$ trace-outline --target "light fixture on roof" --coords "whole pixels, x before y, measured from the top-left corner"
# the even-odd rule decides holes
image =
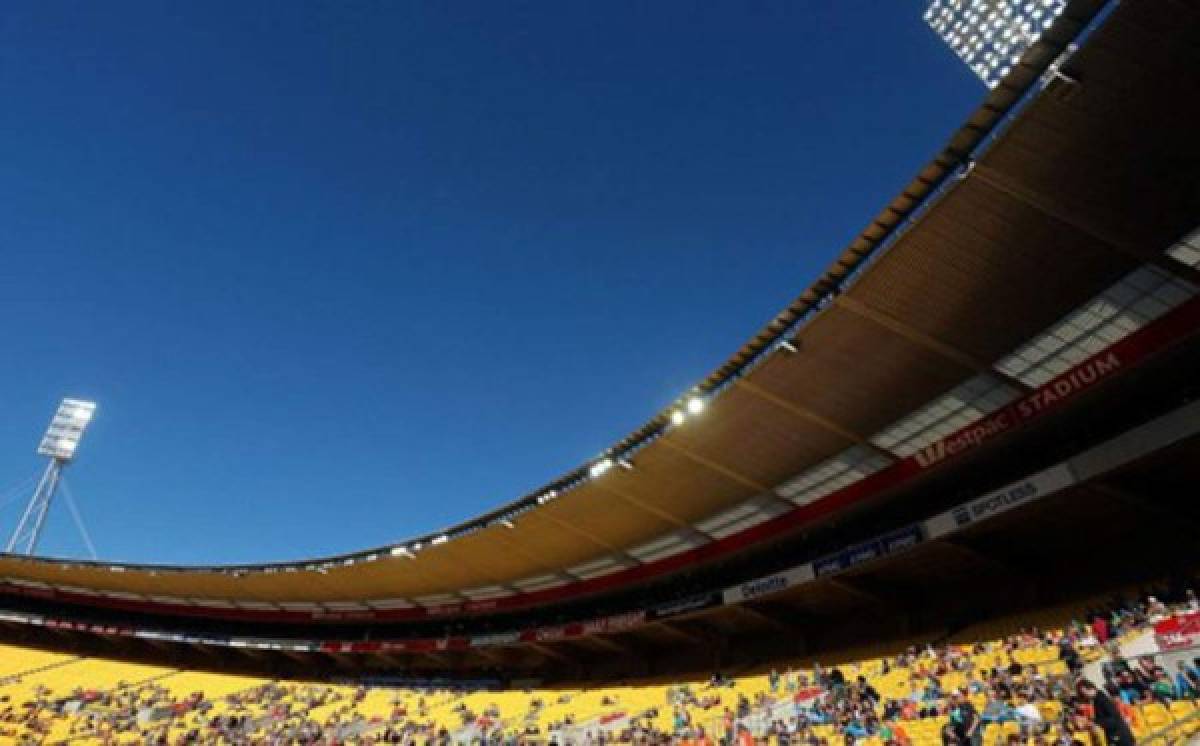
[[[686,416],[682,410],[677,409],[672,411],[670,418],[672,425],[679,426],[685,422]]]
[[[502,518],[498,521],[501,525],[509,529],[515,529],[515,523],[511,519],[507,518]]]
[[[617,458],[617,465],[624,469],[628,471],[633,471],[634,467],[633,463],[629,459],[624,457]]]
[[[395,546],[390,551],[391,556],[396,557],[405,557],[411,559],[415,558],[414,553],[409,548],[402,546]]]
[[[705,400],[698,396],[692,396],[687,401],[686,405],[688,413],[693,415],[697,415],[704,411],[706,405]]]
[[[592,464],[592,465],[589,469],[589,475],[593,478],[597,478],[601,476],[611,469],[613,463],[612,459],[607,457],[603,459]]]
[[[782,338],[779,343],[780,348],[790,353],[794,353],[798,352],[798,348],[794,342],[786,338]]]
[[[551,489],[538,497],[537,500],[538,504],[543,505],[557,498],[559,492],[555,489]]]
[[[446,543],[449,539],[448,535],[442,534],[432,539],[431,542],[432,545],[440,545]]]
[[[49,507],[57,490],[61,477],[62,469],[74,459],[78,445],[87,426],[95,414],[96,406],[94,402],[64,397],[55,413],[37,449],[37,454],[49,457],[50,461],[29,501],[21,518],[6,547],[7,553],[33,555],[41,536]]]

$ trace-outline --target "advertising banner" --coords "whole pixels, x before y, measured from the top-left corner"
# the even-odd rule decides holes
[[[1010,484],[928,519],[925,523],[928,536],[935,538],[951,533],[969,525],[1024,505],[1070,486],[1076,481],[1067,464],[1062,463],[1026,478]]]
[[[1200,612],[1176,615],[1155,623],[1155,637],[1161,651],[1171,651],[1192,648],[1200,646]]]
[[[485,647],[509,645],[519,642],[521,636],[516,632],[507,632],[485,635],[475,636],[470,639],[471,647]]]
[[[876,538],[852,545],[843,550],[824,557],[813,563],[814,574],[818,577],[827,576],[911,547],[924,540],[923,527],[919,524],[911,524]]]
[[[648,618],[652,620],[659,620],[688,614],[720,605],[723,601],[722,593],[710,592],[663,604],[653,607],[648,614]]]
[[[756,598],[770,595],[811,580],[814,576],[813,567],[807,564],[724,589],[723,597],[726,604],[738,603]]]

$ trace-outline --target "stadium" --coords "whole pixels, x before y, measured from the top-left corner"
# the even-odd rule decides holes
[[[1200,6],[1186,2],[1071,0],[936,154],[807,288],[687,394],[587,462],[495,509],[441,531],[342,555],[268,564],[184,566],[55,559],[16,553],[0,555],[0,739],[13,743],[830,743],[864,744],[1185,742],[1200,729],[1200,682],[1187,678],[1200,641],[1196,488],[1200,478],[1200,144],[1194,134],[1200,109]],[[1125,670],[1138,693],[1123,705],[1124,731],[1079,684],[1081,673],[1120,693]]]

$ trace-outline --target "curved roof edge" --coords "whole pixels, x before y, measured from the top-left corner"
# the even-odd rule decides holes
[[[926,166],[858,235],[815,281],[716,369],[671,404],[654,414],[648,421],[591,459],[527,494],[476,517],[438,531],[383,546],[322,557],[286,561],[215,565],[176,565],[43,557],[19,559],[55,564],[117,568],[158,572],[223,572],[235,575],[292,568],[318,571],[392,555],[405,555],[495,525],[505,523],[585,482],[632,455],[672,428],[672,413],[685,410],[689,397],[711,398],[755,368],[769,354],[789,342],[806,320],[846,289],[865,268],[903,234],[907,227],[939,198],[952,179],[969,168],[1005,126],[1041,90],[1038,84],[1057,59],[1094,30],[1117,0],[1072,0],[1063,13],[992,91]]]

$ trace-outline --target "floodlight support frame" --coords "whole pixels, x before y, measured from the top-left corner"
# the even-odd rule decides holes
[[[43,531],[49,508],[59,485],[62,469],[65,464],[63,459],[51,458],[43,475],[6,547],[6,552],[12,554],[33,555]]]

